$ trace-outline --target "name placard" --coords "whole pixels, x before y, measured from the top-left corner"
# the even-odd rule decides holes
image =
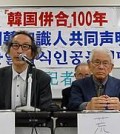
[[[0,111],[0,134],[15,134],[15,113],[14,112],[6,111]]]
[[[85,113],[78,113],[77,118],[77,124],[78,134],[120,134],[120,113],[118,112],[89,112]]]

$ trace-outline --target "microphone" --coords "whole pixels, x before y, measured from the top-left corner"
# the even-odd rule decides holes
[[[19,57],[19,59],[24,61],[30,65],[31,66],[35,66],[33,62],[29,59],[27,57],[25,54],[20,54]]]

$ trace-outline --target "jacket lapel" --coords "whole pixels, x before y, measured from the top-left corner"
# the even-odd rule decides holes
[[[6,79],[5,84],[5,89],[4,87],[5,91],[5,109],[10,109],[11,107],[11,94],[12,80],[12,67],[10,67],[12,66],[8,67],[8,71],[6,68],[6,74],[5,72],[4,78]]]

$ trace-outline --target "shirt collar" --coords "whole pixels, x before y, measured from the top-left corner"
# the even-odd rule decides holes
[[[108,78],[108,77],[102,82],[104,83],[99,83],[101,82],[97,81],[93,76],[93,80],[96,85],[101,85],[102,84],[104,87],[107,82]]]
[[[15,71],[12,65],[13,76],[12,79],[15,79],[18,75],[24,80],[26,80],[26,78],[28,67],[21,73],[20,74]]]

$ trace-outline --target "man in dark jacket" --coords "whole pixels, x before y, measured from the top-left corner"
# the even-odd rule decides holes
[[[97,47],[99,48],[95,48],[91,53],[89,61],[89,67],[92,73],[93,74],[89,77],[79,80],[77,80],[72,83],[71,90],[71,95],[69,101],[69,110],[120,110],[120,80],[113,77],[108,74],[112,71],[114,65],[113,63],[113,59],[111,51],[103,47]]]
[[[81,79],[87,77],[91,74],[90,71],[90,70],[87,63],[82,63],[78,64],[75,68],[75,72],[74,75],[76,80],[79,79]],[[68,87],[62,90],[62,100],[61,107],[63,108],[67,108],[67,107],[69,100],[71,89],[71,87]]]
[[[47,110],[51,104],[52,100],[51,90],[50,83],[51,79],[49,75],[44,72],[44,71],[37,69],[31,65],[24,61],[24,59],[20,59],[20,56],[21,54],[26,56],[26,57],[32,61],[36,56],[38,53],[38,48],[35,43],[34,40],[30,34],[24,31],[17,31],[19,32],[15,32],[11,39],[6,45],[6,50],[7,54],[9,54],[12,60],[12,66],[4,67],[0,69],[0,109],[16,109],[16,107],[25,106],[27,103],[27,96],[28,90],[29,84],[28,79],[30,75],[32,79],[31,90],[31,92],[30,97],[31,95],[30,105],[34,107],[38,108],[42,110]]]

